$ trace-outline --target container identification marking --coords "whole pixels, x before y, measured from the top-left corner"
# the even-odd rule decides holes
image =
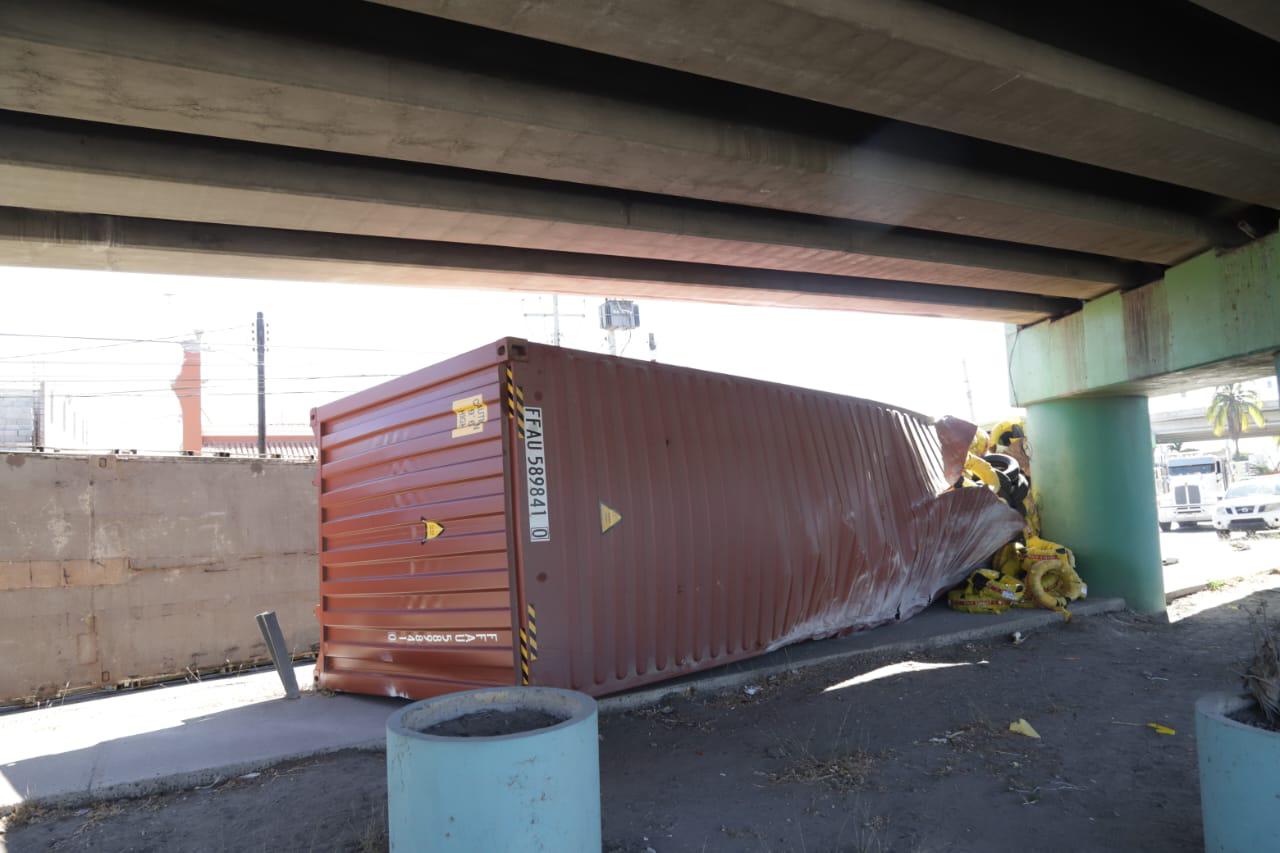
[[[485,643],[497,643],[499,638],[497,633],[437,633],[397,632],[388,632],[387,641],[393,643],[458,644]]]
[[[482,395],[477,394],[473,396],[452,402],[452,409],[456,417],[456,425],[451,434],[453,438],[481,433],[488,418],[488,411]]]
[[[544,436],[544,429],[541,407],[524,407],[524,434],[529,532],[531,542],[545,542],[550,540],[548,487],[547,482],[547,460]]]

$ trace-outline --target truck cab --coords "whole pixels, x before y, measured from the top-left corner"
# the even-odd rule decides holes
[[[1158,517],[1160,529],[1167,531],[1175,524],[1191,527],[1212,521],[1215,508],[1226,492],[1232,478],[1226,454],[1195,452],[1170,456],[1166,463],[1166,475],[1159,498]]]

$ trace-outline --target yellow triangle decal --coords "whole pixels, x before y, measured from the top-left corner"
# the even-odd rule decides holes
[[[621,513],[602,502],[600,504],[600,512],[601,532],[606,533],[615,526],[622,520]]]
[[[423,519],[423,523],[425,527],[425,539],[429,541],[441,535],[445,529],[443,525],[435,521]]]

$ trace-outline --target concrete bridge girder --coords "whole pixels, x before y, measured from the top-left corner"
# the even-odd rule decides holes
[[[9,113],[0,115],[0,189],[8,206],[174,220],[554,250],[1010,290],[1081,299],[1140,284],[1140,266],[1090,255],[772,211],[761,208],[721,205],[394,161],[376,160]]]
[[[83,269],[256,278],[571,293],[605,296],[622,293],[666,299],[955,317],[1002,322],[1025,323],[1074,309],[1075,300],[974,288],[566,252],[278,229],[256,228],[86,214],[69,214],[0,207],[0,257],[14,265]]]
[[[258,142],[453,166],[968,235],[1169,264],[1233,238],[1229,226],[1177,210],[1076,189],[1074,185],[982,171],[906,152],[901,146],[874,146],[770,125],[766,119],[734,121],[529,79],[503,78],[279,32],[183,16],[196,13],[179,6],[146,10],[85,0],[9,0],[0,11],[0,108]]]
[[[624,57],[998,142],[1280,208],[1280,126],[921,0],[864,0],[855,4],[820,0],[651,0],[619,3],[600,0],[530,3],[519,0],[377,0],[388,5]],[[1198,0],[1204,5],[1278,36],[1280,17],[1268,0]]]
[[[1158,444],[1182,441],[1204,441],[1224,438],[1216,435],[1208,422],[1205,408],[1198,408],[1158,414],[1151,417],[1152,430],[1154,441]],[[1242,437],[1248,438],[1280,436],[1280,406],[1271,401],[1263,403],[1262,408],[1265,424],[1261,427],[1252,426]]]

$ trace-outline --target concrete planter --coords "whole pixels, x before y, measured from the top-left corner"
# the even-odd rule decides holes
[[[407,851],[589,851],[597,853],[601,848],[597,707],[593,699],[577,692],[548,688],[501,687],[457,693],[409,705],[389,717],[387,727],[388,816],[391,851]],[[426,728],[483,712],[541,712],[563,720],[547,727],[498,735],[463,736],[423,733]]]
[[[1251,697],[1217,693],[1204,696],[1196,704],[1196,730],[1206,853],[1241,853],[1275,849],[1280,840],[1280,734],[1238,722],[1226,716],[1248,708],[1253,701]]]

